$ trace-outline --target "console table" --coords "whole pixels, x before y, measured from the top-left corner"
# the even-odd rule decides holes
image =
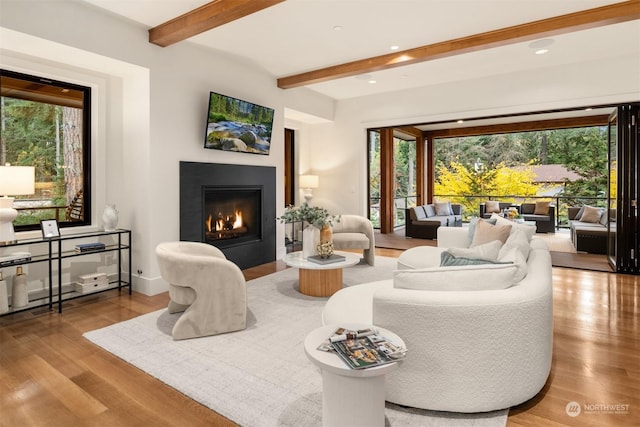
[[[36,253],[32,253],[30,260],[6,261],[0,262],[0,269],[10,268],[14,269],[18,266],[46,262],[48,266],[48,279],[47,294],[41,292],[34,297],[30,296],[28,305],[17,309],[11,307],[8,314],[31,309],[36,307],[47,306],[51,309],[56,302],[60,314],[62,310],[62,302],[110,290],[127,288],[130,295],[132,291],[131,281],[132,273],[131,250],[131,230],[118,229],[111,231],[101,231],[80,233],[50,238],[42,238],[26,239],[0,247],[0,255],[6,256],[27,246],[31,249],[38,249]],[[90,293],[83,293],[77,292],[73,289],[63,291],[62,275],[63,271],[62,260],[105,253],[117,253],[117,276],[110,279],[107,287]],[[76,252],[76,245],[88,241],[101,241],[105,244],[104,248],[81,252]],[[129,264],[125,275],[123,271],[123,252],[127,257]],[[54,297],[54,278],[57,285],[57,295]],[[9,274],[4,274],[6,279]],[[7,280],[8,285],[12,284]]]

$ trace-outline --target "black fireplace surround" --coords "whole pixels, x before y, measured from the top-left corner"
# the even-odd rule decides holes
[[[219,248],[227,258],[243,269],[270,262],[275,260],[276,208],[275,204],[276,184],[276,167],[188,162],[180,161],[180,241],[204,242]]]

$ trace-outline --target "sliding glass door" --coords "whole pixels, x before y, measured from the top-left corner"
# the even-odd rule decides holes
[[[608,163],[609,167],[608,174],[608,201],[607,205],[608,209],[607,226],[608,230],[607,249],[608,260],[614,271],[616,270],[616,254],[617,250],[616,239],[616,229],[617,199],[618,168],[617,133],[617,109],[610,115],[608,126]]]

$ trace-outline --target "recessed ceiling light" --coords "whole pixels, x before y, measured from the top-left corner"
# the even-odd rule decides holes
[[[377,81],[372,79],[367,82],[370,84],[375,84],[376,82]]]
[[[592,111],[592,108],[585,108],[585,111]]]
[[[344,28],[341,26],[336,25],[336,26],[333,27],[333,30],[336,31],[340,31]]]
[[[533,50],[538,55],[547,53],[549,50],[548,48],[554,43],[554,39],[540,39],[529,43],[528,47]]]
[[[461,118],[460,120],[457,121],[458,124],[460,124],[464,122]]]
[[[397,45],[392,45],[390,48],[390,50],[394,51],[399,49],[399,46]]]

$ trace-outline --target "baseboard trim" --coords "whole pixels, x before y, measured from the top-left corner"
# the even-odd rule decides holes
[[[133,284],[132,289],[137,292],[141,293],[148,296],[153,296],[168,291],[168,284],[160,277],[150,278],[134,275],[132,280]]]

